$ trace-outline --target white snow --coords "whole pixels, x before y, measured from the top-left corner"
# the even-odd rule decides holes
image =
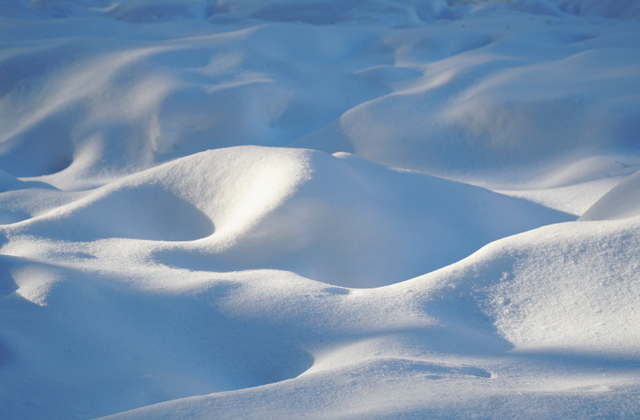
[[[0,0],[0,419],[451,419],[490,418],[635,419],[640,417],[640,117],[640,3],[633,0],[57,0]]]

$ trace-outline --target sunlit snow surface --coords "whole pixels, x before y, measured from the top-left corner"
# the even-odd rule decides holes
[[[640,419],[640,17],[636,0],[308,0],[57,0],[0,0],[0,419],[279,419]]]

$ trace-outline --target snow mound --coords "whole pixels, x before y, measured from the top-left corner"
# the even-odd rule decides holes
[[[640,335],[632,326],[635,318],[640,315],[638,308],[640,296],[633,273],[638,265],[638,241],[640,237],[637,220],[627,224],[605,224],[585,229],[578,223],[567,224],[561,231],[553,226],[544,227],[524,236],[509,238],[525,258],[518,258],[511,270],[503,270],[508,274],[492,287],[490,297],[496,316],[496,325],[503,335],[518,351],[575,353],[580,354],[612,354],[621,357],[636,357]],[[508,249],[510,240],[505,240],[503,249]],[[545,238],[545,246],[540,245],[540,238]]]
[[[107,10],[79,0],[64,5],[85,10],[84,18],[40,20],[3,25],[1,35],[7,39],[25,39],[23,44],[0,55],[0,71],[7,76],[0,81],[0,166],[16,178],[52,175],[47,182],[63,189],[81,189],[100,178],[106,180],[148,168],[165,161],[214,148],[245,145],[309,147],[330,152],[347,151],[380,163],[451,177],[466,173],[487,178],[490,172],[517,172],[521,166],[531,169],[530,178],[546,172],[550,164],[560,168],[595,155],[637,153],[639,69],[634,58],[638,37],[631,24],[613,32],[610,27],[584,24],[561,26],[553,23],[571,17],[527,11],[539,2],[412,2],[353,1],[345,2],[210,2],[138,1],[115,3]],[[24,7],[42,12],[50,6],[23,3]],[[457,9],[465,10],[458,20],[447,17]],[[337,18],[345,24],[324,24]],[[73,38],[74,32],[91,35]],[[321,25],[307,22],[319,18]]]
[[[133,419],[441,419],[640,418],[640,289],[637,275],[640,262],[640,79],[638,2],[593,0],[0,0],[0,414],[1,420],[90,418]]]
[[[601,198],[594,204],[578,219],[582,221],[597,220],[612,220],[623,219],[640,215],[640,172],[637,172],[621,182],[615,187]]]
[[[265,149],[240,148],[206,152],[172,162],[122,179],[86,193],[58,192],[62,196],[70,196],[72,201],[61,206],[55,207],[22,224],[12,227],[18,232],[44,237],[54,238],[63,234],[76,241],[92,241],[100,238],[123,237],[160,241],[189,241],[209,236],[214,232],[225,237],[239,234],[287,196],[304,175],[304,159],[295,159],[299,152],[276,149],[268,153]]]
[[[389,419],[428,415],[457,419],[478,413],[532,420],[539,411],[569,418],[575,409],[567,406],[577,402],[596,411],[585,418],[598,418],[603,412],[618,412],[624,419],[637,412],[634,388],[614,384],[601,371],[617,372],[618,383],[634,383],[640,336],[633,326],[638,313],[640,294],[634,285],[640,232],[636,223],[574,223],[553,225],[496,241],[464,260],[435,272],[386,288],[363,290],[332,297],[344,300],[323,299],[326,312],[307,300],[304,308],[290,305],[292,300],[271,289],[267,296],[256,297],[267,289],[255,284],[255,290],[234,305],[255,303],[254,313],[272,316],[275,307],[286,308],[280,316],[297,325],[308,325],[306,320],[316,317],[333,331],[349,331],[354,322],[361,334],[346,340],[328,341],[325,329],[311,331],[330,343],[315,351],[313,366],[295,379],[263,387],[172,401],[108,417],[112,419],[166,418],[207,418],[212,411],[223,413],[223,418],[263,418],[263,399],[268,399],[270,412],[291,420],[303,415],[299,405],[289,399],[292,392],[303,392],[312,402],[303,416],[315,419],[353,415],[353,395],[363,395],[362,419],[373,409]],[[517,385],[517,407],[511,407],[500,398]],[[390,326],[377,316],[384,310],[399,324]],[[364,316],[359,311],[374,306],[379,309]],[[343,317],[349,314],[336,328],[334,317]],[[499,406],[487,406],[488,401],[503,401]],[[570,375],[578,375],[580,380],[566,380]],[[532,412],[520,412],[522,403]],[[520,378],[514,381],[513,372],[519,372]],[[363,308],[355,303],[369,301]]]
[[[428,28],[419,32],[412,44],[402,41],[396,55],[397,64],[420,69],[424,76],[401,84],[399,89],[353,108],[343,114],[335,125],[305,139],[299,144],[330,151],[333,144],[348,148],[358,155],[384,164],[449,175],[468,173],[488,175],[493,172],[514,172],[512,165],[548,170],[551,165],[563,166],[592,155],[637,152],[638,106],[633,104],[639,96],[638,64],[633,51],[638,35],[618,38],[615,52],[608,47],[600,47],[607,37],[596,34],[585,28],[570,31],[560,29],[539,35],[532,22],[513,18],[502,22],[507,31],[516,30],[516,36],[508,41],[477,30],[470,21],[465,31],[449,35],[446,28]],[[532,61],[519,51],[530,51],[534,56],[548,47],[544,45],[555,45],[554,55]],[[323,138],[334,138],[333,142],[323,147]],[[600,100],[606,91],[607,101]],[[533,171],[528,177],[539,176]]]
[[[608,18],[623,19],[629,19],[640,20],[640,4],[634,0],[620,0],[616,1],[598,0],[555,0],[559,5],[561,9],[567,12],[587,16],[600,16]]]
[[[193,290],[180,292],[154,291],[127,286],[112,274],[105,274],[116,267],[102,266],[100,276],[77,270],[18,257],[1,256],[0,263],[2,270],[2,311],[13,314],[3,319],[0,346],[0,366],[6,372],[23,371],[26,375],[13,381],[11,389],[3,388],[3,395],[11,402],[31,389],[26,401],[31,407],[26,409],[17,404],[3,404],[2,409],[8,418],[76,415],[89,418],[181,397],[261,385],[295,377],[312,365],[312,356],[290,343],[280,329],[248,323],[219,308],[212,307],[205,296],[223,297],[242,286],[236,280],[200,281],[208,286],[194,297]],[[72,261],[93,265],[99,259],[79,250],[66,255],[66,266]],[[84,403],[76,401],[79,394],[90,398]],[[95,248],[85,246],[78,249],[95,253]],[[102,400],[98,397],[106,392],[113,397]],[[153,267],[140,267],[148,273],[153,273]],[[156,349],[151,355],[146,351],[151,348]]]
[[[191,242],[174,246],[162,245],[152,253],[152,258],[166,265],[209,271],[233,271],[245,268],[269,268],[293,271],[307,277],[343,286],[368,287],[394,283],[455,262],[493,240],[548,224],[571,220],[572,216],[517,199],[503,196],[484,189],[416,173],[389,169],[348,154],[329,155],[316,151],[245,146],[202,152],[122,179],[82,195],[70,202],[9,228],[12,233],[54,238],[64,236],[67,240],[83,242],[112,238]],[[61,191],[59,195],[79,195]],[[462,209],[453,214],[451,208]]]

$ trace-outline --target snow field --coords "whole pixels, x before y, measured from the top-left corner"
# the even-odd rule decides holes
[[[225,419],[624,418],[639,417],[640,290],[638,283],[640,228],[638,193],[640,98],[639,11],[636,1],[574,0],[448,1],[434,0],[272,1],[260,0],[0,1],[0,418]]]

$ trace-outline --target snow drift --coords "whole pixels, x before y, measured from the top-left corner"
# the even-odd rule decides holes
[[[639,212],[640,30],[637,2],[592,0],[443,1],[439,0],[260,0],[0,1],[0,272],[0,418],[228,419],[638,418],[640,338],[638,331],[640,238]]]

